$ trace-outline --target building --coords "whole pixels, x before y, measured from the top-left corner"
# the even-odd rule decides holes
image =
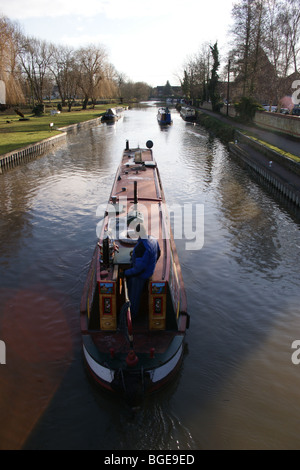
[[[177,98],[181,97],[182,93],[181,87],[179,86],[170,86],[172,85],[166,86],[158,86],[152,89],[150,98],[152,99],[156,99],[161,100],[168,98]]]

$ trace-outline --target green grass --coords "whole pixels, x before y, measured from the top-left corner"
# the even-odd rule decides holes
[[[29,121],[21,121],[17,114],[0,113],[0,155],[19,149],[42,140],[62,133],[56,129],[70,125],[94,119],[101,116],[110,105],[97,105],[94,109],[80,110],[80,109],[71,111],[63,110],[60,114],[53,116],[50,115],[50,110],[47,109],[45,115],[37,118],[30,113],[24,113],[25,118],[29,118]],[[49,123],[54,123],[54,129],[50,131]]]
[[[210,132],[211,132],[218,137],[224,142],[229,142],[234,140],[235,127],[229,125],[223,122],[219,119],[198,111],[197,116],[197,122],[202,125]]]
[[[268,148],[271,150],[276,152],[283,156],[288,158],[298,163],[300,163],[300,159],[299,157],[292,154],[281,149],[270,144],[266,142],[261,140],[247,132],[242,132],[250,138]]]

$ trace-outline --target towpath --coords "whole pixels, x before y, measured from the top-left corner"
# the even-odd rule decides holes
[[[242,130],[246,130],[256,136],[260,139],[284,151],[292,154],[296,156],[300,157],[300,139],[288,137],[281,135],[276,134],[260,128],[256,126],[245,125],[237,122],[223,115],[201,108],[200,107],[200,111],[220,120],[225,123],[231,126]]]
[[[200,108],[200,111],[220,120],[225,123],[239,130],[246,130],[261,140],[274,146],[286,152],[288,152],[296,156],[300,157],[300,139],[291,138],[269,132],[259,128],[256,126],[251,126],[238,123],[231,119],[219,114]],[[244,143],[239,143],[239,145],[251,158],[254,161],[262,167],[266,169],[271,175],[276,176],[282,181],[283,181],[290,185],[298,191],[300,191],[300,175],[297,174],[274,161],[270,165],[270,158],[258,151],[252,148],[251,146]]]

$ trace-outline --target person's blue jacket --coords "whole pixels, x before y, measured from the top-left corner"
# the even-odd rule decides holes
[[[146,238],[140,238],[132,253],[132,268],[125,270],[124,275],[127,277],[133,276],[137,276],[143,279],[147,279],[151,277],[155,269],[156,263],[160,256],[160,248],[158,242],[155,238],[150,237]]]

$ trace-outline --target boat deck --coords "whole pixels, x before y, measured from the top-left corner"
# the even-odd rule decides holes
[[[124,152],[118,174],[122,178],[116,180],[113,190],[116,196],[124,195],[130,200],[134,200],[134,181],[137,181],[138,187],[138,199],[142,201],[150,200],[161,200],[161,195],[160,191],[155,181],[155,175],[154,171],[155,167],[151,150],[132,149]],[[139,153],[138,159],[139,163],[136,163],[137,159],[136,154]],[[138,184],[142,182],[142,186]]]
[[[139,330],[133,327],[133,338],[134,350],[138,353],[149,353],[153,347],[156,353],[163,353],[167,350],[175,336],[183,336],[182,332],[162,331]],[[103,353],[107,353],[111,348],[114,349],[116,354],[120,353],[127,354],[130,349],[128,339],[124,333],[120,331],[114,332],[95,332],[90,334],[99,352]]]

